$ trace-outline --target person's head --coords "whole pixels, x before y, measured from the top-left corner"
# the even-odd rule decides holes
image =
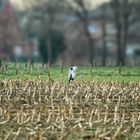
[[[74,66],[73,69],[73,71],[76,71],[78,67],[76,66]]]

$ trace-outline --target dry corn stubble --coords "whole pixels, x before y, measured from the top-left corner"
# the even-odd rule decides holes
[[[0,138],[5,140],[12,139],[25,139],[35,140],[54,139],[69,139],[76,131],[77,133],[75,139],[79,138],[87,138],[86,135],[87,135],[89,139],[121,139],[123,136],[128,137],[139,136],[140,132],[140,83],[133,82],[128,84],[123,83],[111,82],[86,82],[67,84],[63,82],[49,82],[41,80],[35,81],[30,81],[4,80],[0,82]]]

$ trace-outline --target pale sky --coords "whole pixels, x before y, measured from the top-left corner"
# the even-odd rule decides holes
[[[34,0],[10,0],[14,7],[18,10],[25,10],[31,6],[34,6]],[[95,8],[101,4],[105,2],[111,1],[109,0],[86,0],[87,5],[88,3],[89,8],[93,8],[91,9]],[[31,2],[31,4],[28,3]],[[70,1],[72,0],[68,0]]]

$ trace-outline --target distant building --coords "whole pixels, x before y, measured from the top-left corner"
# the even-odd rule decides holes
[[[13,47],[13,53],[15,57],[16,60],[19,61],[26,62],[31,58],[35,59],[39,59],[39,55],[38,48],[37,44],[33,43],[32,43],[25,42],[21,44]]]
[[[16,13],[15,13],[13,8],[10,2],[7,1],[9,0],[1,0],[0,3],[1,4],[0,7],[0,20],[1,18],[0,23],[0,58],[3,58],[3,55],[8,56],[9,56],[10,60],[12,57],[12,47],[20,41],[20,33],[18,25],[18,22],[16,18]]]

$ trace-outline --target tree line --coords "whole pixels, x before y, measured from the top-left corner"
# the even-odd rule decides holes
[[[35,0],[35,6],[25,12],[25,14],[29,15],[28,20],[29,20],[25,27],[21,29],[22,39],[27,39],[33,36],[37,37],[39,44],[39,51],[41,58],[43,64],[48,63],[54,63],[59,56],[63,62],[64,57],[64,53],[67,48],[66,29],[70,27],[66,25],[68,21],[69,23],[70,18],[76,19],[81,27],[82,27],[86,42],[86,47],[88,60],[87,61],[93,68],[96,54],[96,42],[92,34],[89,30],[90,22],[90,14],[93,9],[89,8],[90,4],[90,1],[82,0],[60,0],[62,1],[54,0],[49,0],[45,2]],[[128,43],[129,36],[128,31],[131,24],[131,19],[138,20],[137,12],[135,8],[136,6],[139,7],[139,1],[135,0],[134,1],[128,0],[111,0],[106,4],[112,9],[112,13],[113,17],[111,20],[115,27],[116,31],[117,65],[126,65],[126,51]],[[108,17],[106,13],[107,7],[104,3],[101,10],[102,16],[101,14],[102,38],[102,65],[106,67],[107,55],[107,43],[106,38],[107,34],[106,29],[106,22]],[[39,21],[39,28],[33,28],[35,25],[30,21],[32,20]],[[32,5],[32,1],[28,0],[28,4]],[[80,44],[79,47],[83,45],[77,40],[77,44]],[[24,1],[24,5],[26,5],[26,1]],[[73,51],[77,50],[74,47]]]

